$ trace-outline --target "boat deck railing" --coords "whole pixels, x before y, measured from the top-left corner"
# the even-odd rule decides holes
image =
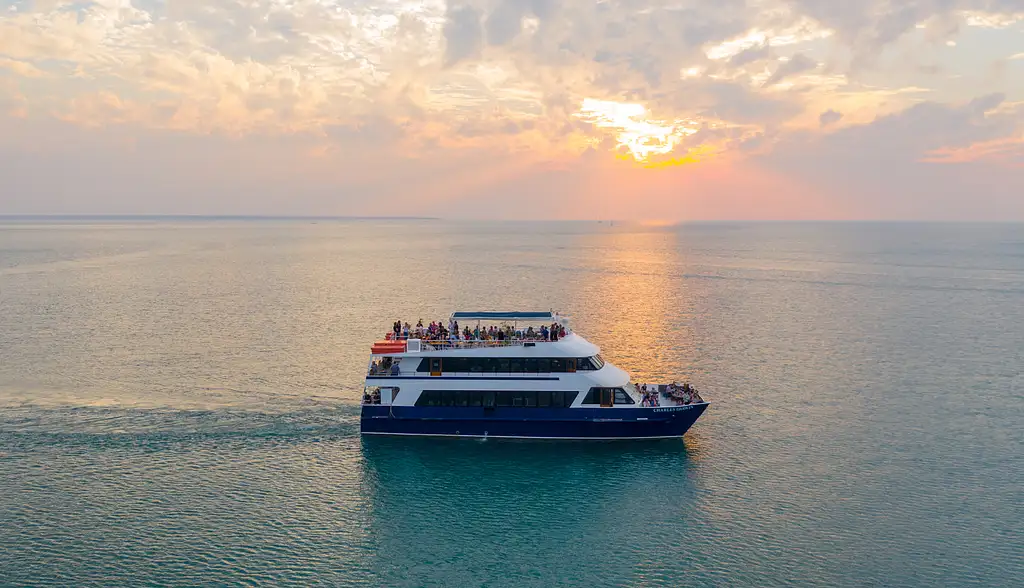
[[[421,340],[421,346],[428,351],[434,351],[458,349],[497,348],[519,346],[527,346],[534,345],[538,343],[548,343],[557,342],[557,338],[555,341],[543,339],[507,339],[503,340]]]
[[[647,384],[648,391],[656,403],[651,406],[675,406],[693,404],[701,404],[705,402],[696,388],[690,388],[689,395],[679,386],[674,387],[670,384]],[[633,384],[635,391],[642,397],[642,387],[638,384]]]

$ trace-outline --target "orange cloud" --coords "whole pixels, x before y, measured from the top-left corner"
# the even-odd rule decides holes
[[[1014,167],[1024,167],[1024,136],[1016,136],[975,143],[963,148],[944,148],[930,151],[922,161],[933,163],[963,163],[981,161],[990,161]]]

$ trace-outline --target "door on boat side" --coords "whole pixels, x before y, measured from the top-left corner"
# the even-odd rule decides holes
[[[430,370],[431,376],[441,376],[441,358],[430,358]]]
[[[600,403],[601,407],[613,407],[613,389],[609,388],[600,388]]]

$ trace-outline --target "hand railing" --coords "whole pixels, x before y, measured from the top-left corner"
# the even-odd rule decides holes
[[[516,346],[520,346],[530,343],[545,343],[556,342],[560,339],[555,339],[516,337],[509,339],[437,339],[421,338],[410,335],[410,337],[389,338],[388,341],[405,342],[411,339],[420,339],[421,345],[429,346],[431,350],[483,348]]]

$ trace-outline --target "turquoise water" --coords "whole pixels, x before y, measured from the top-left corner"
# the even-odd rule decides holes
[[[1024,573],[1024,225],[718,224],[666,228],[597,224],[484,224],[426,221],[94,220],[86,222],[0,221],[0,585],[360,584],[378,586],[530,586],[1015,585]],[[713,404],[684,440],[649,442],[533,442],[359,438],[357,401],[369,346],[396,318],[434,320],[456,309],[559,309],[614,362],[644,381],[689,378]]]

